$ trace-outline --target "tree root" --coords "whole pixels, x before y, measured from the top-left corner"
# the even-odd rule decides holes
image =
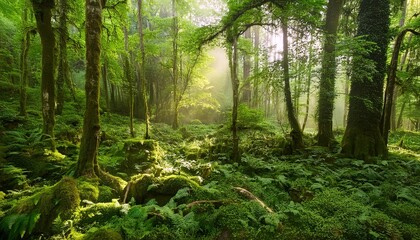
[[[271,213],[275,212],[262,201],[257,197],[253,194],[247,190],[243,188],[239,187],[234,187],[234,191],[235,190],[243,196],[250,200],[251,200],[255,201],[270,213]]]

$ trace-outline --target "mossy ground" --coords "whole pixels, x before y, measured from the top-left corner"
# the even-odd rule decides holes
[[[26,119],[17,116],[17,99],[14,94],[0,100],[2,126],[0,130],[0,155],[1,171],[8,173],[1,176],[0,209],[2,239],[39,239],[41,235],[45,238],[56,239],[276,239],[420,239],[420,134],[415,132],[398,132],[391,134],[389,159],[377,159],[373,165],[360,160],[346,158],[328,149],[311,146],[314,141],[312,135],[306,135],[305,140],[309,147],[294,155],[288,155],[288,139],[276,124],[266,122],[254,113],[244,114],[240,134],[241,161],[231,162],[231,138],[228,125],[206,125],[196,122],[176,130],[165,124],[152,124],[151,138],[159,144],[159,158],[153,161],[153,167],[140,175],[124,172],[126,153],[124,143],[129,139],[128,118],[106,112],[101,116],[103,134],[100,146],[99,163],[103,169],[128,181],[132,181],[131,189],[126,189],[121,193],[94,180],[65,178],[60,181],[62,175],[72,175],[77,158],[80,140],[82,112],[73,104],[68,104],[62,116],[57,117],[57,144],[64,157],[44,151],[42,141],[34,130],[41,119],[38,113],[39,105],[29,105],[30,113]],[[236,191],[235,187],[245,188],[274,211],[269,211],[256,201]],[[140,137],[145,126],[135,121],[135,132]]]

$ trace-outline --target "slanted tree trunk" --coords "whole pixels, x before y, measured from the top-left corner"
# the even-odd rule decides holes
[[[366,40],[373,42],[377,45],[371,52],[365,54],[365,58],[374,62],[376,70],[371,76],[353,74],[350,91],[349,110],[347,125],[342,143],[342,152],[348,156],[369,161],[371,156],[382,156],[387,155],[387,150],[380,129],[380,122],[383,99],[383,89],[384,77],[386,69],[386,53],[389,40],[388,35],[390,21],[389,18],[389,0],[362,0],[360,7],[358,21],[358,36],[366,36]],[[353,62],[353,67],[361,68],[365,65],[363,59],[357,57]]]
[[[142,98],[140,100],[143,104],[142,115],[144,115],[145,125],[145,136],[144,134],[145,139],[149,139],[150,138],[149,131],[149,120],[150,122],[149,115],[149,110],[148,95],[146,89],[147,83],[146,85],[145,62],[145,49],[144,45],[143,22],[143,13],[142,8],[143,10],[143,5],[142,0],[138,0],[138,24],[139,40],[141,57],[139,63],[139,82],[140,80],[139,89],[139,94]]]
[[[385,92],[384,105],[381,120],[381,125],[380,125],[382,133],[383,138],[386,145],[388,142],[388,136],[391,125],[391,117],[392,107],[394,104],[394,96],[395,90],[396,76],[398,64],[399,54],[402,43],[407,32],[410,32],[416,35],[420,35],[420,33],[412,29],[403,29],[398,35],[395,41],[395,43],[392,56],[391,61],[389,68],[389,73],[387,79],[387,83]]]
[[[75,174],[77,177],[81,176],[94,177],[98,176],[100,171],[97,159],[100,135],[99,107],[100,75],[101,36],[102,22],[102,4],[101,0],[85,0],[86,18],[86,76],[85,88],[86,96],[86,108],[84,116],[83,129],[83,133],[81,141],[79,157]]]
[[[293,148],[296,149],[304,148],[302,132],[300,128],[300,125],[296,117],[292,100],[290,85],[289,67],[288,38],[288,26],[287,19],[282,21],[283,43],[283,57],[282,62],[284,86],[284,90],[286,106],[288,119],[292,130],[291,135],[293,142]]]
[[[333,116],[335,93],[336,62],[336,55],[335,51],[336,47],[337,32],[341,10],[343,6],[343,0],[331,0],[328,2],[325,29],[325,33],[322,62],[318,108],[318,132],[317,139],[318,145],[328,147],[332,141],[335,141],[333,133]]]
[[[54,0],[32,0],[32,2],[36,20],[38,32],[41,39],[42,50],[41,93],[43,123],[43,133],[49,136],[50,148],[55,151],[54,129],[55,123],[55,91],[54,68],[54,53],[55,39],[53,29],[51,23],[52,14],[51,12],[55,5]]]

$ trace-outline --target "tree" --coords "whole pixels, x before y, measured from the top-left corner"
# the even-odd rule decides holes
[[[291,93],[290,85],[289,64],[289,57],[288,50],[289,52],[288,35],[288,19],[283,17],[282,21],[281,26],[283,34],[283,55],[282,64],[283,72],[284,90],[286,106],[288,119],[292,130],[291,135],[293,144],[293,148],[298,149],[304,147],[303,140],[302,131],[299,123],[296,117],[293,104]]]
[[[144,108],[142,110],[145,117],[145,136],[144,134],[145,139],[149,139],[150,138],[149,131],[149,110],[148,97],[146,89],[147,83],[146,85],[145,60],[145,49],[144,44],[143,21],[143,2],[142,0],[138,0],[138,30],[139,36],[140,54],[141,54],[138,68],[139,80],[140,81],[138,89],[139,89],[139,94],[141,97],[140,101],[144,102],[143,103]]]
[[[28,10],[27,1],[25,1],[23,9],[22,17],[23,33],[22,43],[21,58],[21,65],[20,63],[21,71],[20,96],[20,115],[26,117],[27,113],[27,108],[26,110],[27,102],[27,91],[26,91],[28,84],[28,56],[31,40],[31,34],[33,34],[36,32],[32,28],[28,26]]]
[[[49,136],[51,149],[55,150],[54,132],[55,118],[55,91],[54,68],[54,53],[55,39],[51,21],[52,17],[52,10],[55,6],[54,0],[31,0],[35,15],[39,36],[40,34],[42,49],[42,64],[41,99],[42,105],[43,127],[43,133]]]
[[[60,115],[62,112],[64,104],[64,95],[65,97],[64,88],[66,83],[74,99],[75,99],[75,91],[71,82],[68,62],[67,55],[67,45],[68,33],[67,22],[68,0],[59,0],[59,25],[58,30],[59,28],[58,59],[58,65],[57,88],[57,107],[56,114]]]
[[[353,61],[353,69],[357,69],[357,72],[353,71],[351,83],[348,119],[346,128],[342,143],[342,153],[357,158],[367,160],[372,156],[387,155],[387,150],[380,131],[380,122],[382,106],[383,86],[384,78],[386,67],[386,53],[389,40],[388,35],[390,21],[389,18],[389,0],[362,0],[360,7],[358,19],[358,36],[364,36],[366,40],[374,43],[375,47],[364,53],[364,58],[355,58]],[[366,64],[366,60],[374,62],[374,69],[364,69]],[[369,75],[365,74],[360,74],[360,69],[366,70]]]
[[[400,49],[406,33],[410,32],[416,35],[420,35],[420,33],[415,31],[414,29],[409,29],[409,28],[401,31],[396,38],[394,47],[389,68],[389,72],[387,78],[387,82],[384,101],[384,105],[382,113],[380,125],[382,133],[383,138],[386,145],[388,142],[388,134],[391,128],[392,109],[394,105],[395,98],[394,97],[395,91],[396,79],[399,56]]]
[[[85,25],[86,29],[86,35],[85,39],[86,43],[86,72],[85,81],[86,101],[86,107],[83,124],[83,133],[81,141],[79,157],[75,174],[75,176],[97,177],[100,173],[99,165],[97,161],[100,133],[99,110],[99,93],[100,71],[101,40],[102,20],[102,0],[86,0],[85,5],[86,17],[86,21]]]
[[[227,43],[229,63],[230,71],[230,75],[232,87],[233,96],[232,119],[232,137],[233,143],[232,160],[237,163],[240,159],[239,146],[238,125],[237,123],[238,117],[239,95],[239,90],[238,67],[238,37],[237,29],[234,27],[227,29]]]
[[[328,147],[334,139],[332,128],[333,122],[333,116],[335,92],[336,59],[336,46],[337,32],[341,10],[343,5],[344,0],[330,0],[328,3],[326,16],[325,33],[322,62],[318,108],[318,133],[317,137],[318,145]]]

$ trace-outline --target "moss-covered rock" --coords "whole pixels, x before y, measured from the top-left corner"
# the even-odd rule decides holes
[[[125,157],[124,161],[121,163],[120,167],[122,170],[130,175],[136,174],[152,168],[157,161],[161,159],[161,149],[157,141],[151,140],[130,139],[125,141],[124,145]]]
[[[126,194],[122,197],[128,202],[133,197],[137,203],[144,203],[152,199],[155,199],[159,205],[165,205],[180,189],[188,187],[195,191],[201,187],[197,182],[193,180],[195,177],[188,177],[180,175],[173,175],[162,177],[155,177],[149,174],[141,174],[133,177],[127,186],[125,190]]]
[[[88,234],[82,239],[85,240],[123,240],[122,236],[116,231],[112,229],[106,228],[102,228],[90,234]]]

